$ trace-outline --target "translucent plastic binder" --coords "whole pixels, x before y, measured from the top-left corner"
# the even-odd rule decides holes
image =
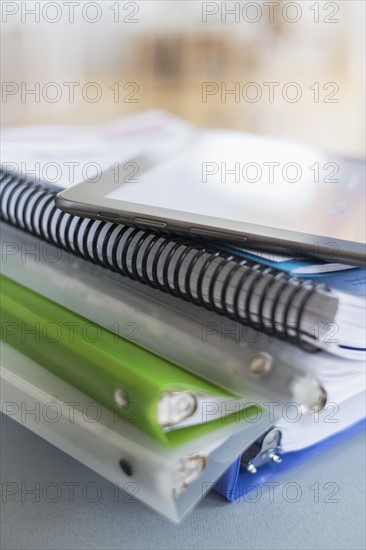
[[[144,285],[119,276],[73,255],[20,230],[2,222],[0,228],[3,259],[3,274],[84,317],[221,387],[238,396],[245,396],[265,409],[269,400],[283,404],[293,400],[304,408],[313,409],[317,402],[320,409],[327,398],[322,387],[317,380],[314,370],[314,355],[306,353],[289,344],[243,326],[229,319],[182,301]],[[343,362],[337,358],[332,358],[339,365]]]
[[[87,396],[6,344],[2,344],[1,369],[1,406],[3,412],[126,491],[128,500],[135,497],[177,523],[197,503],[248,445],[271,425],[265,419],[252,423],[243,421],[224,427],[219,431],[205,436],[176,449],[168,449],[150,437],[102,406],[94,402]]]

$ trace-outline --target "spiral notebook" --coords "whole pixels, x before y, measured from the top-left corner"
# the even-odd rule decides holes
[[[85,219],[67,214],[56,208],[54,201],[56,192],[82,179],[82,169],[87,166],[95,169],[109,166],[123,155],[129,157],[143,150],[150,143],[166,143],[186,133],[191,125],[164,112],[150,112],[134,116],[98,127],[45,127],[9,129],[5,130],[3,154],[4,169],[1,174],[1,215],[5,221],[110,270],[237,321],[308,349],[321,348],[333,353],[357,359],[365,350],[365,301],[357,296],[352,296],[309,278],[303,279],[283,270],[281,265],[269,265],[260,257],[243,257],[243,251],[237,248],[225,249],[220,242],[210,243],[99,221]],[[48,182],[55,182],[61,187],[51,187]],[[26,180],[23,173],[34,174]],[[88,178],[93,176],[88,169]]]
[[[308,280],[292,277],[284,272],[216,249],[214,244],[207,245],[178,237],[106,222],[90,220],[65,213],[55,206],[55,196],[59,188],[54,188],[2,171],[1,176],[1,216],[5,221],[101,266],[195,304],[291,342],[307,349],[313,347],[325,349],[330,352],[356,358],[365,348],[365,301],[356,296],[346,295]]]

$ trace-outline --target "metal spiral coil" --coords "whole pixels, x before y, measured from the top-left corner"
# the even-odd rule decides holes
[[[104,221],[83,218],[63,212],[55,206],[56,190],[3,171],[0,178],[1,203],[0,207],[1,219],[87,260],[159,290],[196,304],[260,331],[297,344],[307,351],[317,351],[316,346],[303,339],[302,320],[309,299],[321,286],[292,277],[282,272],[237,256],[215,250],[213,245],[201,247],[194,241],[182,237],[156,233],[152,231]],[[266,300],[277,284],[277,290],[270,300],[270,316],[266,321],[264,313]],[[287,297],[278,323],[280,305],[287,291]],[[253,314],[253,300],[258,292],[258,303]],[[220,292],[214,293],[221,275],[222,280]],[[295,323],[290,323],[290,315],[296,310]],[[228,293],[231,288],[231,301]]]

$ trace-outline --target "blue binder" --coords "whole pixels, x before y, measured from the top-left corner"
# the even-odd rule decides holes
[[[270,482],[294,468],[353,436],[365,430],[366,424],[366,418],[355,424],[351,427],[335,434],[312,446],[306,448],[299,451],[284,453],[281,462],[274,462],[270,460],[260,467],[255,475],[249,472],[246,468],[242,466],[241,457],[237,459],[215,485],[215,490],[224,496],[228,501],[233,502],[238,500],[245,495],[256,489],[257,487]]]

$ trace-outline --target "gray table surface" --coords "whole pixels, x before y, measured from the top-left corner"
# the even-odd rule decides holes
[[[150,549],[365,549],[365,436],[360,434],[278,479],[280,485],[275,488],[273,497],[265,490],[257,502],[226,503],[214,493],[179,525],[174,525],[139,502],[126,503],[122,492],[116,494],[106,480],[10,419],[1,423],[1,478],[2,486],[1,545],[2,549]],[[35,496],[25,491],[35,489],[37,482],[40,496],[44,487],[48,487],[47,497],[35,502]],[[294,499],[294,481],[299,486],[297,502],[288,502]],[[70,483],[74,483],[74,498],[70,489]],[[8,494],[11,488],[16,495]]]

